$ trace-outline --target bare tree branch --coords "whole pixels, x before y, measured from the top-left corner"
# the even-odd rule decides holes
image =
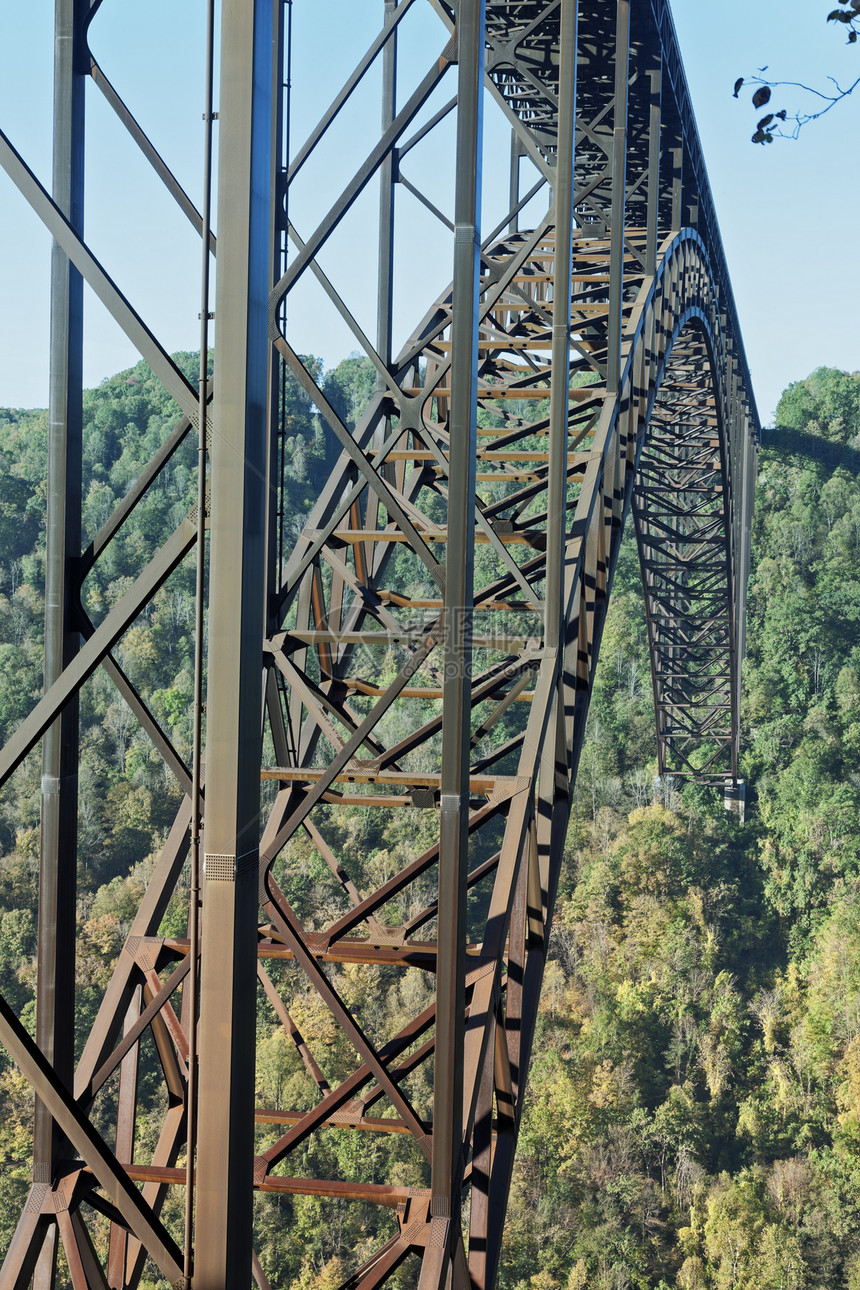
[[[753,76],[737,78],[732,95],[737,98],[742,87],[746,85],[755,87],[752,97],[753,107],[760,111],[770,103],[773,90],[782,88],[797,89],[821,101],[823,105],[816,111],[797,111],[791,116],[786,108],[768,112],[758,121],[751,139],[753,143],[770,143],[776,138],[797,139],[803,127],[828,113],[833,107],[852,94],[860,83],[860,76],[850,86],[844,87],[833,77],[827,78],[832,88],[830,92],[795,81],[770,80],[763,75],[768,69],[762,66]],[[837,0],[841,8],[830,11],[827,22],[836,22],[847,28],[847,44],[857,43],[860,26],[860,0]]]
[[[767,80],[760,73],[767,69],[761,69],[756,75],[745,79],[745,84],[767,88],[771,90],[785,87],[798,89],[823,101],[824,105],[814,112],[799,111],[790,116],[785,109],[765,115],[758,123],[751,142],[766,143],[778,138],[797,139],[802,128],[811,122],[819,119],[844,99],[851,95],[860,83],[860,76],[848,87],[842,87],[834,77],[827,77],[834,90],[830,93],[795,81]]]

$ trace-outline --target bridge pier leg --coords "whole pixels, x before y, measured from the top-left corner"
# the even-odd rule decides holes
[[[80,275],[55,241],[52,249],[51,278],[49,456],[44,658],[44,683],[46,692],[78,651],[79,637],[74,625],[75,592],[71,575],[81,547],[80,528],[82,408],[83,283]],[[76,696],[48,729],[42,741],[41,821],[38,922],[36,1040],[66,1086],[72,1085],[74,1058],[75,904],[77,895],[78,701]],[[53,198],[75,229],[82,234],[84,179],[84,80],[80,70],[79,46],[84,26],[81,0],[58,0],[55,14]],[[42,1100],[35,1102],[33,1182],[53,1183],[63,1151],[63,1140]],[[35,1290],[49,1290],[55,1284],[58,1229],[55,1223],[48,1227],[34,1274]]]
[[[662,83],[662,53],[657,54],[654,67],[649,69],[650,90],[648,148],[648,170],[646,224],[647,229],[646,252],[646,269],[649,274],[655,274],[657,266],[657,251],[659,242],[660,170],[661,143]]]
[[[737,815],[740,823],[745,823],[745,780],[738,780],[726,786],[724,793],[724,801],[725,809]]]
[[[630,35],[630,0],[617,0],[616,17],[614,116],[612,150],[610,161],[612,180],[611,213],[611,230],[608,347],[606,374],[606,387],[609,392],[617,392],[621,372],[622,308],[624,289],[624,255],[628,95]]]
[[[260,682],[264,605],[268,362],[267,313],[270,278],[271,89],[273,0],[226,0],[221,13],[220,127],[215,351],[217,376],[211,459],[211,535],[203,929],[200,982],[198,1163],[194,1290],[220,1290],[251,1285],[254,1118],[254,1076],[262,692]]]
[[[438,936],[431,1195],[431,1216],[444,1222],[445,1242],[426,1250],[418,1290],[440,1290],[449,1283],[456,1290],[465,1273],[461,1255],[460,1202],[464,1166],[463,1137],[464,1036],[461,1021],[465,1004],[465,971],[469,798],[469,757],[474,577],[474,504],[476,481],[478,330],[485,16],[485,0],[460,0],[457,20],[458,58],[458,104],[456,167],[450,430],[450,472],[444,613],[445,620],[438,891]]]

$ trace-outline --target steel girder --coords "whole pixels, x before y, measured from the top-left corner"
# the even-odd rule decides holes
[[[423,77],[398,101],[397,30],[421,0],[386,0],[382,31],[308,139],[281,170],[283,6],[232,0],[223,5],[219,294],[210,518],[213,536],[201,970],[195,1287],[269,1282],[251,1244],[251,1195],[314,1195],[322,1206],[353,1201],[391,1211],[391,1234],[345,1282],[369,1290],[411,1259],[421,1289],[494,1283],[571,793],[624,519],[632,498],[649,620],[661,772],[731,783],[737,776],[738,700],[756,418],[725,266],[667,6],[615,0],[430,0],[443,25]],[[199,1009],[188,988],[191,941],[158,930],[188,854],[190,799],[186,796],[119,957],[72,1082],[70,981],[74,972],[75,699],[87,677],[103,667],[188,794],[192,775],[111,651],[198,538],[197,516],[184,520],[100,624],[81,616],[82,582],[201,415],[197,395],[81,240],[83,78],[93,79],[198,231],[204,222],[89,53],[86,33],[100,0],[59,0],[56,153],[53,201],[0,134],[0,161],[55,236],[50,587],[45,696],[0,753],[4,780],[42,739],[44,840],[41,871],[38,1046],[0,1001],[0,1037],[38,1095],[33,1187],[0,1275],[0,1287],[51,1287],[60,1242],[75,1287],[136,1287],[149,1257],[170,1284],[185,1284],[185,1251],[160,1218],[168,1189],[186,1185],[190,1037]],[[81,276],[96,290],[178,403],[182,418],[85,553],[79,539]],[[377,370],[377,389],[357,426],[346,425],[300,356],[288,301],[305,274],[315,277]],[[377,58],[382,67],[382,132],[313,232],[298,233],[283,199]],[[400,185],[453,230],[453,280],[396,353],[393,338],[395,188]],[[295,542],[287,544],[284,506],[263,501],[262,480],[278,481],[284,447],[278,391],[287,371],[310,397],[340,454]],[[328,240],[370,182],[380,183],[378,312],[371,340],[320,261]],[[301,1150],[327,1130],[401,1135],[401,1181],[300,1177]],[[300,1056],[313,1093],[306,1107],[253,1107],[253,1019],[257,1006],[280,1025]],[[419,843],[402,865],[358,884],[338,856],[338,823],[361,811],[377,831],[411,811]],[[509,210],[494,232],[480,233],[482,100],[488,95],[508,118],[513,139]],[[403,171],[404,156],[452,112],[456,114],[454,221]],[[141,1160],[134,1139],[139,1044],[153,1040],[164,1079],[163,1123],[155,1150]],[[289,1009],[307,991],[332,1015],[342,1039],[337,1079]],[[389,1016],[360,1016],[348,999],[348,969],[374,974],[389,996],[408,977],[412,1004]],[[309,849],[331,889],[310,904],[296,885],[295,859]],[[116,1129],[109,1147],[92,1123],[117,1080]],[[108,1257],[96,1250],[82,1205],[111,1219]],[[518,213],[542,189],[550,202],[537,227],[520,230]],[[520,158],[529,158],[537,180],[527,195],[519,187]],[[277,787],[258,830],[260,781]],[[269,381],[269,429],[260,415]]]

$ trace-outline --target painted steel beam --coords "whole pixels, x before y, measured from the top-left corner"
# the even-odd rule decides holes
[[[48,491],[46,538],[44,674],[45,688],[50,688],[76,654],[80,639],[75,622],[76,585],[75,570],[81,547],[83,280],[56,241],[52,247]],[[79,729],[77,695],[47,729],[42,742],[41,819],[38,919],[36,1041],[59,1078],[70,1088],[74,1072],[74,1001],[77,868],[78,752]],[[56,9],[54,85],[53,197],[73,228],[82,233],[84,178],[84,84],[78,68],[84,9],[81,0],[61,0]],[[35,1113],[33,1182],[49,1183],[55,1172],[59,1145],[45,1104],[37,1100]]]
[[[269,339],[266,326],[271,268],[272,0],[226,0],[221,9],[218,204],[219,245],[215,311],[217,382],[211,462],[211,535],[207,709],[205,839],[199,1033],[199,1096],[194,1279],[195,1290],[223,1290],[224,1285],[249,1285],[251,1278],[255,1015],[262,698],[261,671],[265,587],[268,439]]]

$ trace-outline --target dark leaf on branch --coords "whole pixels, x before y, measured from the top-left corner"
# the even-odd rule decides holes
[[[828,16],[827,21],[838,21],[844,23],[851,23],[854,19],[854,14],[851,12],[841,10],[837,10],[831,12]]]
[[[771,89],[767,86],[762,86],[754,94],[752,100],[753,106],[758,109],[767,104],[771,97]]]
[[[848,34],[848,39],[849,43],[856,43],[857,39],[857,32],[852,29]]]
[[[774,113],[770,113],[763,117],[757,124],[757,130],[761,130],[770,123],[774,118]]]
[[[744,78],[740,77],[735,81],[733,95],[737,99],[740,89],[744,83]]]
[[[785,109],[779,111],[775,114],[778,119],[782,121],[786,121],[787,113]]]

